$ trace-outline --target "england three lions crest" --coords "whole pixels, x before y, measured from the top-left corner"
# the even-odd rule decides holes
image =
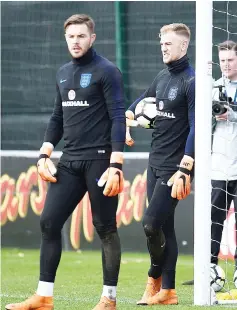
[[[88,73],[83,73],[85,74],[81,74],[80,85],[82,88],[85,88],[89,86],[91,80],[92,74]]]
[[[170,89],[168,94],[168,98],[171,102],[172,101],[177,97],[178,90],[178,87],[173,87],[171,88]]]

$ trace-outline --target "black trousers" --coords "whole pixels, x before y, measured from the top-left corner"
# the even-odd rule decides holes
[[[121,251],[119,239],[117,234],[116,219],[116,214],[118,202],[118,196],[110,197],[104,196],[103,191],[104,188],[98,187],[97,183],[102,174],[109,166],[109,160],[86,160],[84,161],[74,161],[68,162],[60,161],[57,168],[57,183],[50,183],[46,199],[45,206],[40,219],[42,237],[40,267],[40,281],[54,282],[57,268],[60,260],[62,250],[61,237],[61,231],[64,224],[84,195],[88,191],[91,204],[93,223],[99,236],[102,241],[102,256],[104,276],[104,285],[117,285]],[[111,252],[114,256],[111,257]]]
[[[151,265],[148,274],[150,277],[157,278],[162,274],[162,287],[169,289],[175,288],[175,273],[178,251],[174,225],[175,208],[178,203],[178,200],[171,197],[171,187],[166,186],[167,180],[176,172],[161,172],[154,168],[148,165],[147,176],[147,192],[149,205],[145,212],[143,220],[143,225],[147,239],[148,248],[151,259]]]
[[[211,218],[212,222],[211,231],[211,262],[217,265],[218,261],[218,257],[220,249],[221,237],[222,239],[223,224],[225,220],[231,204],[232,200],[234,201],[235,217],[236,224],[237,222],[237,180],[229,181],[224,181],[212,180],[212,205]],[[237,249],[236,247],[235,256],[235,265],[237,268]],[[235,231],[236,235],[236,241],[237,239],[237,234]]]

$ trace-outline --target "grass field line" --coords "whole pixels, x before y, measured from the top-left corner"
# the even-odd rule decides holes
[[[150,261],[150,259],[148,258],[143,258],[141,259],[137,258],[137,259],[133,257],[134,258],[130,257],[132,258],[129,257],[127,257],[121,260],[122,265],[123,264],[132,263],[149,263]],[[188,260],[184,261],[180,260],[177,262],[177,266],[193,266],[193,261],[186,261]]]
[[[121,264],[127,264],[134,263],[138,264],[143,263],[149,263],[150,261],[151,260],[147,257],[148,258],[137,258],[124,256],[126,257],[121,259]],[[74,264],[80,264],[87,263],[87,260],[86,262],[85,257],[81,258],[83,259],[79,259],[69,262],[64,262],[64,266],[70,266]],[[194,262],[190,261],[184,261],[180,260],[177,264],[179,266],[192,266]],[[37,260],[28,262],[27,264],[33,266],[38,266],[39,263],[37,258]],[[13,257],[7,260],[10,261],[12,258],[12,261],[16,259],[17,258],[18,260],[18,257]],[[24,260],[24,256],[23,258],[19,258]]]
[[[73,302],[94,302],[98,301],[98,297],[95,298],[91,297],[80,298],[76,297],[67,297],[56,295],[54,296],[54,300],[62,301],[72,301],[73,299]],[[29,297],[28,295],[18,294],[0,294],[0,297],[12,299],[16,299],[23,300]],[[121,303],[126,303],[132,304],[136,303],[136,301],[135,299],[120,297],[118,299],[120,304]]]

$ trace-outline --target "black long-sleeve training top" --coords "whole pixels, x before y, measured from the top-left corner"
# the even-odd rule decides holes
[[[134,112],[137,104],[140,100],[146,97],[156,97],[157,115],[154,124],[154,130],[152,136],[151,150],[149,158],[149,162],[151,166],[162,171],[169,171],[177,169],[177,166],[184,155],[188,155],[194,158],[194,146],[195,124],[195,72],[189,63],[186,54],[184,57],[167,65],[167,68],[159,72],[151,85],[128,109]]]
[[[56,146],[63,136],[64,144],[62,159],[66,160],[77,160],[106,159],[110,157],[112,151],[122,152],[124,148],[126,129],[124,95],[122,76],[121,73],[115,65],[95,52],[92,47],[85,55],[78,59],[74,59],[60,68],[57,73],[56,78],[56,90],[57,90],[54,109],[45,133],[44,142],[49,142]]]

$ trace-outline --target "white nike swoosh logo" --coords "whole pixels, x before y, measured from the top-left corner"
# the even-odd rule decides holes
[[[61,78],[60,83],[66,82],[64,81],[68,81],[66,79],[62,80]]]

